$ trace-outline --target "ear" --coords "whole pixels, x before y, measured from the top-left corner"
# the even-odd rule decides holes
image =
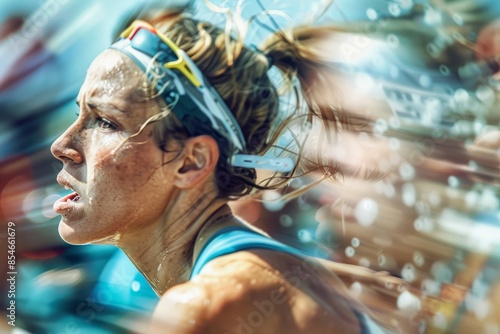
[[[183,149],[183,153],[180,159],[180,163],[177,168],[174,183],[179,188],[184,189],[191,188],[199,184],[211,176],[214,169],[216,168],[219,157],[219,149],[217,143],[213,137],[206,135],[200,135],[202,136],[193,137],[186,140]]]

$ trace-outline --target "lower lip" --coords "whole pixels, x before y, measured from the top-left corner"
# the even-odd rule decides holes
[[[83,204],[79,195],[75,192],[72,193],[67,195],[59,199],[54,203],[53,208],[55,212],[60,214],[67,213],[73,210],[78,206],[80,206]]]

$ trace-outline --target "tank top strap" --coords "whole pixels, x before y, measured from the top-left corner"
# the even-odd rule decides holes
[[[282,243],[278,241],[244,227],[234,226],[221,229],[214,234],[210,238],[202,249],[193,266],[190,279],[199,274],[204,266],[210,261],[218,257],[244,250],[253,249],[264,249],[280,251],[298,256],[307,256],[304,252]]]

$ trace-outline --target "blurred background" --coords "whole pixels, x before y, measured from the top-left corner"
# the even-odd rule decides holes
[[[378,292],[400,309],[412,311],[425,333],[500,333],[500,81],[498,57],[500,50],[500,3],[496,0],[448,0],[340,1],[261,0],[264,8],[281,12],[271,21],[256,0],[241,1],[243,18],[259,17],[250,27],[245,42],[257,45],[267,34],[266,26],[283,28],[303,23],[334,23],[345,28],[334,41],[325,41],[325,54],[337,69],[330,86],[324,87],[325,103],[333,99],[348,113],[366,121],[363,129],[346,129],[326,153],[338,162],[344,176],[336,183],[324,183],[293,201],[282,200],[283,192],[263,192],[261,200],[243,200],[232,205],[237,213],[278,239],[318,255],[339,261],[393,274],[406,280],[412,288],[404,291],[382,290]],[[2,254],[7,254],[7,222],[16,223],[16,333],[137,333],[143,330],[158,299],[122,252],[111,246],[69,246],[57,234],[58,217],[52,210],[53,203],[67,192],[54,181],[62,166],[50,153],[49,146],[75,119],[75,99],[91,60],[110,44],[127,21],[150,10],[188,8],[199,18],[222,23],[225,17],[208,10],[201,0],[136,1],[8,0],[0,4],[0,226]],[[6,278],[7,256],[1,255],[0,333],[14,330],[4,320],[8,304]],[[344,279],[353,293],[362,295],[365,284],[351,277]],[[312,180],[306,178],[293,181],[289,190],[298,189]],[[235,9],[238,1],[212,1],[218,5]]]

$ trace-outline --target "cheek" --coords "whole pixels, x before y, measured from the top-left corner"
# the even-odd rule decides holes
[[[119,149],[106,154],[96,161],[95,170],[101,173],[101,177],[105,179],[113,189],[136,190],[145,186],[150,183],[155,183],[164,180],[161,165],[161,152],[150,143],[130,143],[124,145]]]

